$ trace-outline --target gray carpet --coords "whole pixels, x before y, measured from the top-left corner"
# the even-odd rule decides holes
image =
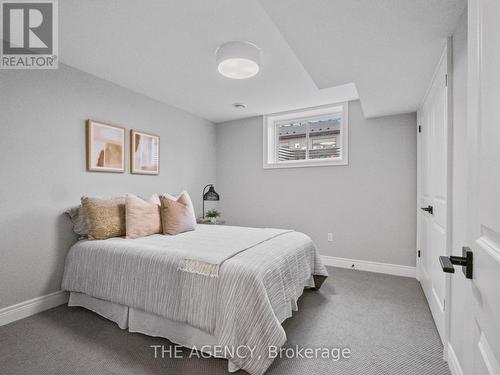
[[[328,268],[331,276],[319,292],[307,290],[299,301],[299,311],[283,324],[289,338],[286,347],[350,347],[352,358],[338,361],[327,359],[276,359],[266,374],[334,374],[379,375],[383,374],[406,375],[433,375],[450,374],[446,364],[442,359],[442,347],[427,304],[419,284],[415,279],[334,268]],[[227,374],[227,361],[211,358],[155,359],[150,345],[170,345],[168,340],[122,331],[113,323],[93,313],[81,308],[61,306],[0,328],[0,371],[1,375],[14,374],[60,375],[81,374],[108,374],[133,375],[152,374]],[[188,357],[190,351],[186,349],[184,357]],[[237,375],[246,373],[240,370]]]

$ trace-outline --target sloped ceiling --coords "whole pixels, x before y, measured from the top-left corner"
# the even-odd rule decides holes
[[[263,6],[319,89],[325,89],[353,81],[358,90],[365,115],[371,117],[415,111],[421,102],[429,84],[436,65],[443,51],[447,36],[451,35],[466,5],[464,0],[273,0],[260,0]]]

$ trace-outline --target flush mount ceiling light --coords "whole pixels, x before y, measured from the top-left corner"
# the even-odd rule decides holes
[[[243,103],[235,103],[231,104],[234,105],[232,106],[238,109],[243,109],[247,108],[247,105]]]
[[[216,62],[219,73],[226,77],[233,79],[245,79],[254,76],[259,72],[260,66],[260,49],[250,42],[246,42],[232,41],[233,42],[228,42],[219,47],[216,52]]]

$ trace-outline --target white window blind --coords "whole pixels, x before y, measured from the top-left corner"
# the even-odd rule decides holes
[[[330,165],[347,165],[348,150],[347,135],[347,103],[333,105],[268,115],[264,117],[264,168],[273,168],[296,167]]]

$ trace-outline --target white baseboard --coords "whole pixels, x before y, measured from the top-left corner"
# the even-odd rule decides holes
[[[452,375],[463,375],[463,372],[459,361],[450,342],[447,343],[448,360],[448,364]]]
[[[334,257],[323,255],[322,258],[325,265],[330,266],[373,272],[407,277],[416,278],[416,267],[383,263],[361,260],[357,260],[345,258]]]
[[[10,306],[0,309],[0,326],[16,321],[60,305],[68,302],[68,294],[63,291],[58,291],[56,292],[42,296]]]

